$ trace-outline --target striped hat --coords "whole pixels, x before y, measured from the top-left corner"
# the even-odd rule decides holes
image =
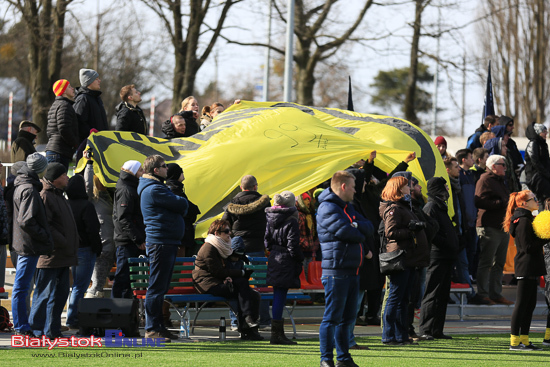
[[[53,90],[56,96],[61,96],[65,91],[69,85],[70,84],[69,81],[65,80],[66,79],[63,79],[56,81],[53,86]]]

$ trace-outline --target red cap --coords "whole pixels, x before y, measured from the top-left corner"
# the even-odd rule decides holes
[[[447,143],[444,137],[443,136],[439,136],[435,139],[434,143],[436,146],[438,145],[445,144],[443,145],[447,146]]]

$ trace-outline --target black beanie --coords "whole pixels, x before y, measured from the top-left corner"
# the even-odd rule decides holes
[[[166,180],[179,180],[180,177],[183,172],[182,168],[179,165],[175,163],[171,163],[167,165],[167,175]]]
[[[49,163],[46,169],[44,176],[48,181],[52,182],[58,178],[65,173],[67,173],[67,171],[66,167],[62,164],[58,162],[51,162],[53,163]]]

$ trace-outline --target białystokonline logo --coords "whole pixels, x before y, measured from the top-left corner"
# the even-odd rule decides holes
[[[105,334],[105,343],[103,344],[101,339],[92,335],[89,337],[82,337],[72,336],[69,338],[57,338],[51,341],[47,336],[35,337],[30,337],[27,335],[11,335],[11,346],[16,348],[43,347],[52,350],[53,348],[70,347],[74,348],[79,347],[83,348],[88,347],[111,347],[120,348],[143,347],[165,347],[164,339],[160,338],[124,338],[125,335],[119,330],[106,329]]]

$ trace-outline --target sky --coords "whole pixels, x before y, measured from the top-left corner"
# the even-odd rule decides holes
[[[412,28],[406,24],[413,21],[414,7],[412,3],[399,6],[373,6],[368,12],[354,37],[371,37],[391,32],[392,36],[376,41],[350,43],[338,51],[336,58],[346,63],[350,71],[354,88],[353,92],[355,111],[367,113],[381,113],[403,118],[399,109],[395,108],[390,111],[384,111],[370,103],[371,84],[378,71],[408,66]],[[95,28],[95,14],[110,9],[119,12],[121,8],[126,9],[138,19],[137,30],[146,34],[147,40],[141,47],[150,47],[151,42],[161,46],[160,57],[167,63],[165,76],[154,83],[155,87],[143,100],[149,100],[153,94],[158,101],[171,97],[171,67],[173,63],[173,49],[158,17],[138,0],[76,0],[71,6],[71,16],[90,20],[81,23],[84,31],[92,33]],[[196,87],[202,91],[217,75],[220,93],[227,99],[231,99],[235,86],[252,79],[261,84],[265,59],[265,49],[227,44],[224,40],[219,40],[214,51],[198,73]],[[247,0],[231,8],[228,27],[223,33],[226,37],[246,42],[266,42],[268,0]],[[449,135],[460,134],[462,99],[462,71],[451,68],[444,70],[440,68],[438,88],[438,103],[437,126],[445,126],[445,133]],[[442,19],[442,29],[461,26],[467,24],[479,16],[478,2],[474,0],[460,0],[455,7],[441,8],[441,18],[438,9],[430,6],[422,17],[426,30],[435,31],[438,19]],[[477,56],[477,48],[475,23],[454,32],[444,34],[440,39],[439,56],[461,66],[464,53],[469,61]],[[486,71],[478,71],[472,60],[466,78],[465,113],[465,136],[469,135],[480,124],[485,82],[479,75],[485,75]],[[335,8],[338,15],[333,27],[350,25],[363,0],[341,0]],[[419,46],[428,55],[437,55],[437,44],[434,38],[423,37]],[[280,23],[274,30],[272,37],[280,43],[285,37]],[[431,113],[422,117],[426,123],[423,127],[429,134],[433,118]],[[430,66],[430,72],[434,73],[436,64],[432,58],[425,56],[420,60]],[[14,16],[5,12],[5,2],[0,7],[3,17],[9,18]],[[426,87],[429,92],[433,92],[433,84]],[[434,0],[435,4],[447,0]],[[388,0],[379,3],[389,4]],[[141,50],[146,55],[148,50]]]

